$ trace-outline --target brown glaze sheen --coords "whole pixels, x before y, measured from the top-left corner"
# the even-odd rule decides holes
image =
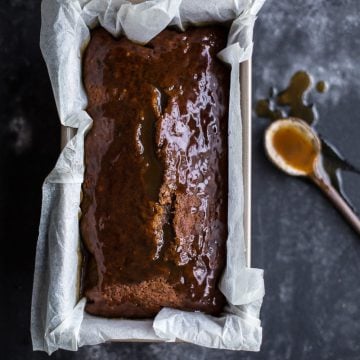
[[[224,265],[227,228],[227,133],[229,69],[216,58],[217,52],[226,46],[227,30],[220,27],[192,28],[184,33],[166,29],[145,46],[135,44],[123,37],[117,41],[102,29],[95,29],[84,57],[84,82],[89,101],[87,110],[94,121],[85,141],[85,177],[83,187],[81,230],[83,240],[90,254],[85,278],[85,294],[88,299],[86,310],[92,314],[110,317],[153,317],[163,306],[218,315],[226,301],[216,286]]]

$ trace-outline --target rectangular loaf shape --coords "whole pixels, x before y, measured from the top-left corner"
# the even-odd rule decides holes
[[[227,29],[219,26],[190,28],[182,33],[167,28],[145,46],[135,44],[124,37],[115,39],[100,27],[92,32],[91,41],[84,55],[83,78],[88,100],[88,111],[94,122],[85,140],[85,174],[83,186],[82,215],[80,222],[81,235],[88,254],[85,270],[84,293],[87,298],[86,312],[107,317],[144,318],[154,317],[163,306],[190,311],[202,311],[209,314],[219,315],[226,301],[218,289],[217,284],[224,266],[227,234],[227,135],[230,70],[215,55],[226,46]]]

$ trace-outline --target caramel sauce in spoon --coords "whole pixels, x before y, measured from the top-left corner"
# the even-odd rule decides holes
[[[284,160],[288,165],[307,174],[312,174],[315,160],[318,154],[309,138],[300,130],[294,126],[289,126],[285,127],[282,127],[273,134],[273,146],[276,151]]]

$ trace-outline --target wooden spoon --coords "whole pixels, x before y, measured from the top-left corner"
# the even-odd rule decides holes
[[[331,184],[329,179],[323,169],[321,158],[321,142],[318,136],[312,128],[302,120],[297,118],[287,118],[278,120],[272,123],[265,132],[265,146],[266,152],[270,160],[280,169],[290,175],[307,177],[315,183],[332,202],[344,217],[352,226],[357,233],[360,234],[360,219],[339,193]]]

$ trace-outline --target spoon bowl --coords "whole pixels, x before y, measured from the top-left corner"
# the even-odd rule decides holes
[[[314,172],[319,157],[321,153],[321,141],[315,132],[307,123],[300,119],[296,118],[288,118],[274,121],[267,129],[265,133],[265,147],[267,155],[272,162],[281,170],[292,176],[308,176]]]

